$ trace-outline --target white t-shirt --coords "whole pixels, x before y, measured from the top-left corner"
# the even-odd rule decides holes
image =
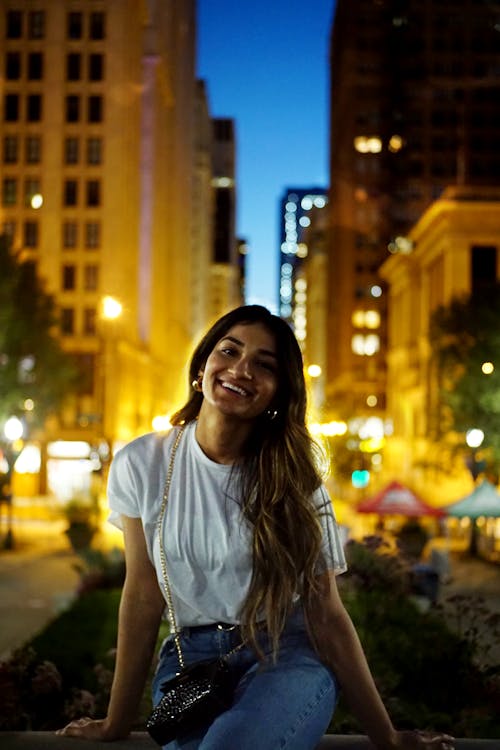
[[[242,514],[236,495],[237,472],[232,466],[215,463],[204,454],[195,437],[196,422],[191,422],[185,428],[176,453],[163,528],[168,573],[178,628],[217,622],[236,623],[251,580],[251,527]],[[171,451],[177,430],[165,434],[151,433],[132,441],[116,454],[110,468],[108,483],[108,497],[111,510],[109,520],[121,528],[120,515],[142,519],[149,556],[155,567],[160,585],[163,590],[157,526]],[[323,543],[324,567],[340,573],[346,569],[345,558],[330,499],[323,485],[314,494],[313,501],[320,510],[320,518],[323,529]]]

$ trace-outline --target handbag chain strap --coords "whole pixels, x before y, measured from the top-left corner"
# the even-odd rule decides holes
[[[171,451],[168,469],[163,494],[162,503],[157,523],[157,528],[159,541],[160,561],[163,581],[162,581],[166,599],[169,618],[174,630],[174,640],[181,669],[185,669],[185,664],[180,641],[180,629],[178,628],[173,605],[170,582],[167,571],[166,556],[163,539],[163,531],[167,505],[174,465],[175,455],[183,433],[184,425],[179,428],[173,447]],[[243,641],[226,654],[224,658],[228,657],[239,650],[246,644]]]

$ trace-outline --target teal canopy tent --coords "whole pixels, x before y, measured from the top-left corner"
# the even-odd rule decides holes
[[[470,494],[459,500],[443,508],[447,515],[460,518],[465,517],[476,519],[480,517],[500,517],[500,495],[492,483],[487,480],[483,480]]]

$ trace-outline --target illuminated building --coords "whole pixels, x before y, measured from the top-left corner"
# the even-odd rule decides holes
[[[49,422],[42,441],[83,441],[90,446],[121,443],[150,430],[153,416],[170,413],[186,397],[185,365],[194,337],[208,323],[212,258],[212,127],[203,86],[195,81],[195,4],[192,0],[150,1],[97,0],[93,2],[52,0],[3,0],[0,15],[1,64],[0,93],[2,110],[0,123],[2,172],[1,228],[12,238],[13,248],[36,261],[38,273],[60,308],[60,331],[63,348],[74,355],[85,377],[79,393],[69,400],[60,414]],[[107,297],[122,305],[114,320],[102,314],[102,301]]]
[[[384,409],[386,388],[386,322],[387,298],[384,280],[379,277],[380,264],[388,257],[388,248],[404,249],[406,234],[427,208],[450,185],[497,185],[500,172],[500,18],[496,3],[455,0],[447,3],[391,0],[337,0],[331,47],[330,215],[328,349],[327,387],[332,401],[341,404],[350,413],[364,412],[369,394],[377,398],[378,408]]]
[[[325,209],[327,202],[326,189],[317,187],[309,188],[286,188],[280,203],[279,231],[280,235],[279,274],[279,314],[292,325],[299,342],[304,342],[307,335],[307,290],[304,276],[303,265],[308,254],[307,246],[304,240],[304,233],[311,224],[311,218],[315,210]]]
[[[444,444],[436,444],[442,428],[438,423],[441,411],[438,407],[438,385],[432,365],[428,334],[432,314],[440,305],[448,305],[453,297],[475,293],[495,279],[500,280],[500,188],[455,187],[446,189],[441,197],[430,206],[407,235],[405,251],[393,252],[381,267],[380,273],[388,285],[388,369],[387,408],[393,418],[394,432],[388,443],[386,458],[388,472],[412,483],[443,504],[463,493],[463,482],[471,480],[459,454],[451,471],[452,457],[446,453]],[[446,470],[435,471],[441,460]],[[486,363],[485,373],[491,372]]]

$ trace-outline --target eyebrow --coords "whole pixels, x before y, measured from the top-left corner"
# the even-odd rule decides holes
[[[228,340],[235,344],[240,346],[244,346],[244,342],[230,335],[225,335],[220,341]],[[258,349],[259,353],[273,358],[277,360],[277,355],[275,352],[265,349]]]

